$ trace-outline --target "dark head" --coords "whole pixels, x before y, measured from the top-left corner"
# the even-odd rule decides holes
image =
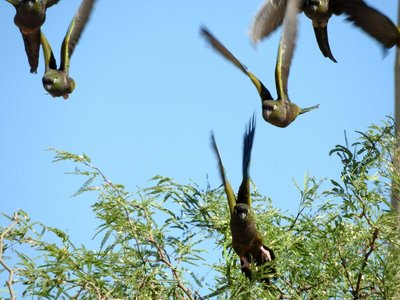
[[[292,122],[294,121],[297,116],[300,112],[300,108],[295,104],[288,101],[278,100],[280,101],[272,100],[265,100],[262,104],[263,112],[263,116],[264,120],[270,123],[275,126],[283,128],[288,126]]]
[[[329,0],[305,0],[303,5],[303,9],[305,13],[309,18],[313,20],[317,19],[324,20],[325,22],[325,27],[327,21],[331,16],[332,15],[332,11],[329,6]]]
[[[271,118],[271,115],[278,110],[278,107],[274,100],[266,100],[262,102],[263,111],[263,115],[265,119],[267,119]]]
[[[37,14],[42,13],[42,8],[43,4],[42,1],[38,0],[24,0],[22,4],[25,10],[33,14]]]
[[[72,93],[75,87],[75,83],[73,79],[69,77],[67,73],[59,70],[49,69],[44,75],[42,79],[43,87],[54,97],[58,97],[63,96],[64,100],[68,98],[68,94]]]
[[[241,222],[243,222],[247,221],[250,211],[250,209],[248,205],[244,203],[237,203],[234,208],[233,214],[235,214]]]
[[[319,6],[320,6],[322,1],[320,0],[305,0],[304,3],[305,6],[315,7],[315,8]]]
[[[45,9],[43,5],[42,1],[36,0],[23,0],[16,8],[17,12],[14,18],[14,22],[20,29],[22,33],[27,34],[35,32],[42,26],[45,21]]]

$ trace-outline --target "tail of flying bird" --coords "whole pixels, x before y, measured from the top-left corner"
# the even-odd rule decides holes
[[[301,108],[301,110],[299,114],[303,114],[315,109],[319,108],[319,104],[316,105],[311,107],[303,108]]]

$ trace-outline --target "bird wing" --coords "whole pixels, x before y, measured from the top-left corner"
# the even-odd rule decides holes
[[[325,58],[326,57],[327,57],[336,63],[337,61],[334,57],[331,51],[329,43],[327,28],[327,26],[322,26],[324,27],[314,27],[314,31],[317,42],[320,49]]]
[[[27,55],[30,67],[30,72],[32,73],[36,73],[37,71],[39,57],[40,45],[40,29],[27,34],[21,32],[24,43],[25,51]]]
[[[385,47],[390,48],[395,45],[400,46],[400,34],[399,30],[393,22],[386,16],[377,10],[369,6],[364,1],[358,0],[341,0],[333,2],[333,9],[335,14],[346,13],[346,19],[361,29]]]
[[[262,83],[258,78],[249,71],[247,69],[229,50],[210,33],[206,28],[202,27],[201,29],[201,33],[214,49],[240,69],[244,73],[249,77],[255,86],[262,100],[271,100],[273,99],[270,93],[266,87]]]
[[[46,2],[46,8],[48,8],[58,3],[60,1],[58,0],[49,0],[47,1]]]
[[[57,69],[56,61],[53,54],[51,47],[42,31],[40,34],[40,39],[42,46],[43,53],[45,64],[45,71],[46,73],[49,68],[52,69]]]
[[[215,137],[213,131],[211,134],[211,145],[217,157],[218,161],[218,165],[221,179],[222,179],[226,195],[227,195],[228,202],[230,211],[230,214],[232,214],[234,210],[234,206],[236,205],[236,197],[234,192],[229,182],[226,177],[224,167],[222,161],[216,142]]]
[[[20,1],[18,0],[5,0],[14,6],[15,7],[17,7],[20,3]]]
[[[289,101],[288,92],[288,79],[290,68],[295,46],[297,33],[297,15],[300,10],[301,0],[290,0],[287,5],[283,23],[283,28],[279,44],[275,72],[275,77],[276,87],[278,95],[278,100],[285,100]]]
[[[256,121],[254,113],[251,119],[250,119],[248,127],[244,135],[243,142],[243,150],[242,173],[242,182],[239,189],[238,194],[237,203],[246,203],[250,208],[251,206],[250,183],[249,169],[251,157],[251,153],[254,139]]]
[[[271,33],[279,26],[282,24],[284,18],[287,0],[266,0],[258,11],[254,19],[250,31],[250,37],[253,43],[257,43],[264,38],[265,38]]]
[[[94,4],[95,0],[83,0],[79,8],[71,22],[68,29],[65,37],[62,44],[61,51],[61,64],[60,69],[64,71],[69,71],[69,65],[70,59],[82,33],[88,20]]]

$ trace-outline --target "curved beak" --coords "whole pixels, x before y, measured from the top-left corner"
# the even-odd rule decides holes
[[[242,212],[238,214],[239,218],[242,222],[246,220],[247,214],[243,212]]]

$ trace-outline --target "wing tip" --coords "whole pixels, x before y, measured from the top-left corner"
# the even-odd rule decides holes
[[[243,140],[243,167],[242,165],[243,171],[243,178],[248,178],[249,176],[249,168],[251,157],[251,153],[253,145],[256,126],[256,121],[255,112],[254,112],[250,119],[248,124],[246,127],[244,136]]]
[[[200,35],[208,39],[210,39],[212,36],[213,38],[213,36],[209,30],[205,25],[200,25]]]

